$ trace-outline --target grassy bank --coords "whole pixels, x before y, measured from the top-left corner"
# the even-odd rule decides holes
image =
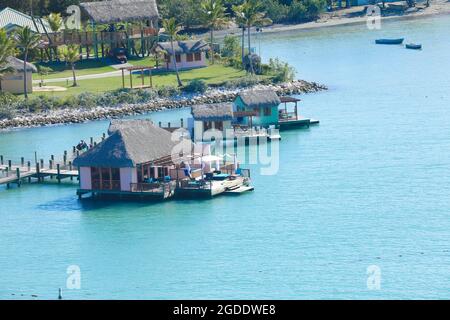
[[[57,92],[35,92],[30,96],[37,96],[42,95],[49,96],[62,97],[79,94],[84,92],[99,93],[110,91],[122,88],[122,76],[93,79],[79,80],[77,87],[72,87],[72,81],[56,82],[48,83],[49,86],[58,86],[67,88],[67,91]],[[231,67],[227,67],[220,64],[216,64],[203,68],[181,71],[180,76],[185,85],[190,81],[195,80],[202,80],[211,85],[217,85],[225,82],[241,78],[246,75],[245,71],[239,70]],[[172,72],[170,73],[158,74],[153,76],[153,84],[155,87],[166,86],[177,86],[176,74]],[[142,84],[142,79],[140,74],[133,74],[133,85],[138,86]],[[125,84],[128,88],[130,84],[129,76],[125,76]],[[149,84],[149,78],[148,75],[144,77],[145,86]]]

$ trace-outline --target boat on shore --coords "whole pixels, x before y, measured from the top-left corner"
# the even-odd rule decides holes
[[[404,39],[405,38],[400,38],[396,39],[379,39],[375,40],[375,43],[378,44],[394,45],[398,45],[403,43]]]
[[[406,49],[419,50],[423,49],[422,48],[422,45],[420,44],[407,44],[405,45]]]

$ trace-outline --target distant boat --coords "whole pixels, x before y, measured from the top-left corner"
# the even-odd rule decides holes
[[[404,46],[408,49],[418,50],[422,49],[422,45],[420,44],[407,44]]]
[[[376,44],[382,44],[395,45],[402,44],[404,40],[404,38],[400,38],[398,39],[379,39],[375,40]]]

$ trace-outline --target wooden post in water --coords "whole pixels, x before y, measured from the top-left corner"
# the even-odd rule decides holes
[[[27,171],[30,171],[31,169],[31,163],[29,160],[27,163]]]
[[[10,160],[8,160],[8,169],[11,170],[12,165],[12,161]]]
[[[53,169],[53,161],[51,160],[49,160],[49,169]]]
[[[183,128],[184,126],[184,120],[185,119],[181,118],[181,126],[179,127]]]
[[[43,169],[44,169],[44,160],[42,159],[40,159],[40,168]]]
[[[4,163],[4,156],[2,155],[0,155],[0,164],[3,165]]]
[[[61,183],[60,170],[60,164],[55,165],[57,166],[57,177],[58,183]]]
[[[36,163],[36,174],[38,182],[40,182],[40,168],[39,163]]]
[[[16,168],[17,182],[18,187],[20,187],[21,183],[20,176],[20,168]]]
[[[72,163],[73,162],[69,161],[69,170],[72,171],[73,170]],[[70,180],[72,181],[73,180],[73,176],[71,174],[70,176]]]
[[[64,151],[63,162],[65,167],[67,160],[67,151]]]
[[[94,141],[93,137],[90,137],[90,144],[93,145],[94,145]]]
[[[54,161],[54,155],[51,155],[51,160]]]
[[[21,157],[21,167],[24,167],[24,162],[25,164],[24,158],[25,157]]]

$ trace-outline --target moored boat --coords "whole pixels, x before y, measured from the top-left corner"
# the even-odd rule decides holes
[[[404,38],[400,38],[396,39],[379,39],[375,40],[376,45],[377,44],[381,44],[394,45],[402,44],[404,40]]]
[[[418,50],[422,49],[422,45],[420,44],[407,44],[404,46],[408,49]]]

